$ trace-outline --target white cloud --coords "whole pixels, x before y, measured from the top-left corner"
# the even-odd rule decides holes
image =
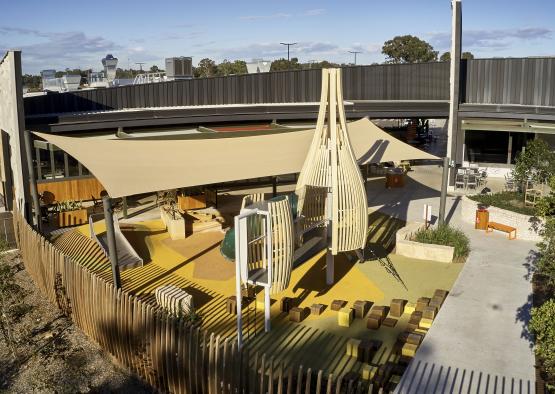
[[[466,49],[481,49],[498,50],[511,47],[515,39],[525,41],[549,39],[552,37],[553,30],[548,28],[540,27],[529,27],[525,28],[505,29],[497,29],[465,30],[462,35],[463,41],[463,47]],[[447,50],[450,46],[451,34],[448,32],[434,32],[428,34],[430,42],[436,50]]]
[[[99,35],[91,36],[79,31],[55,32],[44,32],[33,29],[6,27],[0,26],[0,34],[12,35],[10,47],[17,46],[22,52],[22,64],[24,73],[38,73],[41,69],[51,68],[62,70],[66,68],[92,68],[97,70],[102,68],[101,60],[107,53],[120,54],[120,64],[123,58],[131,56],[133,61],[159,61],[161,58],[141,44],[145,41],[141,39],[135,39],[131,41],[133,45],[122,45]],[[20,45],[15,41],[19,39],[23,42],[29,42],[29,37],[33,42]],[[25,39],[17,36],[28,36]]]

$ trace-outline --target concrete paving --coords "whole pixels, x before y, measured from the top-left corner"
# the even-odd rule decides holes
[[[447,218],[451,224],[461,229],[470,237],[472,250],[450,294],[415,357],[397,388],[396,393],[429,393],[442,392],[487,393],[533,393],[535,381],[534,360],[530,336],[526,329],[531,303],[531,285],[528,277],[527,260],[530,250],[535,248],[534,243],[520,240],[509,241],[506,234],[499,233],[489,234],[475,229],[461,220],[460,199],[451,195],[447,202]],[[405,188],[388,190],[383,187],[383,178],[369,182],[368,191],[370,206],[405,220],[421,220],[423,204],[431,204],[436,216],[439,208],[439,188],[441,170],[435,166],[416,167]]]

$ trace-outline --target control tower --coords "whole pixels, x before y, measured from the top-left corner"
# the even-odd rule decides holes
[[[106,77],[110,82],[114,80],[116,75],[116,66],[117,68],[118,59],[112,56],[114,55],[111,54],[107,54],[105,58],[102,59],[102,63],[104,67],[104,72]]]

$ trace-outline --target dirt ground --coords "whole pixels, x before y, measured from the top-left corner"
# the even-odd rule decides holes
[[[12,324],[16,353],[12,355],[3,336],[0,336],[0,393],[108,393],[112,392],[125,393],[150,393],[154,392],[150,387],[116,364],[114,359],[97,345],[93,343],[59,311],[57,307],[49,303],[36,287],[24,269],[18,254],[14,253],[0,257],[0,265],[9,265],[15,272],[15,284],[19,286],[21,294],[17,307],[17,312]]]

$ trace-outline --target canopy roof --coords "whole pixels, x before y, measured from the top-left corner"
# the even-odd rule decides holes
[[[257,134],[229,138],[229,133],[223,138],[214,138],[216,133],[206,133],[209,138],[145,139],[134,138],[118,139],[104,139],[81,137],[71,137],[40,133],[35,134],[60,148],[81,162],[103,185],[112,198],[176,188],[202,185],[268,176],[273,176],[300,172],[310,146],[314,129],[261,135]],[[394,138],[365,118],[348,124],[348,134],[359,164],[420,159],[438,159],[438,157],[415,148]]]

